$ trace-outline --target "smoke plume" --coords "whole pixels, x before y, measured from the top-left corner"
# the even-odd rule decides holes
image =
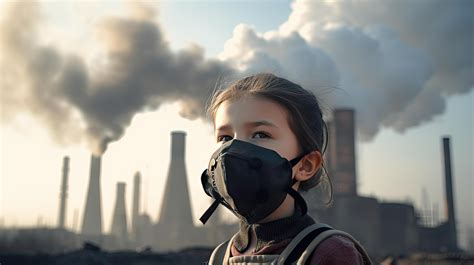
[[[353,107],[356,111],[358,135],[361,140],[371,140],[383,126],[400,132],[427,122],[445,111],[446,99],[451,95],[467,93],[473,89],[473,1],[453,1],[390,1],[361,3],[352,1],[330,2],[318,2],[296,1],[292,3],[292,11],[287,21],[274,31],[259,33],[250,25],[238,25],[217,59],[204,59],[204,50],[197,45],[173,53],[154,19],[153,9],[142,6],[126,17],[105,17],[97,28],[103,48],[103,64],[92,69],[79,54],[62,54],[57,47],[41,45],[37,36],[42,21],[39,6],[33,3],[19,2],[7,5],[4,10],[0,24],[0,49],[2,122],[13,120],[17,112],[28,110],[46,125],[61,143],[82,141],[84,136],[96,153],[104,152],[108,142],[120,139],[135,114],[156,109],[165,102],[181,101],[181,116],[191,119],[202,117],[205,103],[220,76],[241,75],[263,71],[269,71],[290,79],[319,94],[321,88],[334,87],[342,88],[345,93],[331,93],[326,104],[332,107]]]
[[[105,67],[98,73],[90,73],[83,59],[77,55],[63,55],[54,47],[44,47],[39,44],[37,38],[37,27],[41,22],[38,5],[33,3],[17,2],[9,5],[0,27],[0,33],[2,37],[2,49],[1,67],[4,71],[2,81],[2,120],[9,120],[19,111],[27,109],[45,123],[58,140],[65,143],[80,140],[84,135],[94,152],[99,154],[105,151],[108,142],[118,140],[123,134],[135,114],[148,110],[156,109],[163,103],[169,101],[181,101],[181,115],[192,120],[203,115],[205,103],[219,76],[232,73],[232,69],[217,60],[205,60],[203,48],[195,46],[173,53],[158,26],[152,21],[153,17],[151,9],[143,8],[129,17],[109,17],[102,20],[97,29],[105,50]]]
[[[359,135],[362,140],[371,140],[382,127],[392,128],[401,133],[409,128],[428,122],[445,111],[446,99],[451,95],[467,93],[473,89],[474,81],[473,68],[474,48],[474,24],[472,16],[474,9],[474,2],[462,0],[448,1],[439,0],[431,1],[370,1],[366,2],[354,1],[343,1],[311,2],[298,0],[292,3],[292,12],[289,18],[274,34],[284,36],[297,31],[307,41],[308,45],[324,50],[334,61],[341,77],[340,87],[347,91],[350,96],[335,95],[330,104],[336,106],[350,106],[356,108]]]

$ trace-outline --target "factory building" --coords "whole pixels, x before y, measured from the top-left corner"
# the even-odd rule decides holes
[[[389,254],[406,254],[418,251],[436,252],[443,251],[458,251],[454,213],[453,191],[450,158],[449,138],[443,138],[443,142],[445,166],[445,180],[448,220],[436,228],[424,227],[420,222],[415,209],[411,204],[392,202],[380,202],[375,198],[357,195],[356,157],[355,146],[355,112],[350,109],[339,109],[334,111],[332,120],[329,127],[329,143],[327,153],[330,175],[332,179],[334,196],[333,204],[329,207],[321,206],[318,190],[309,191],[304,196],[309,206],[309,214],[317,221],[327,223],[336,228],[350,233],[362,243],[371,255],[381,256]]]

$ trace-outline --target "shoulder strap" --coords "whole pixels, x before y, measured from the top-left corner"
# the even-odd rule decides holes
[[[320,233],[315,237],[313,239],[303,252],[301,253],[296,265],[304,265],[314,251],[317,246],[323,241],[331,236],[336,235],[341,235],[349,239],[353,242],[357,249],[362,255],[365,264],[373,264],[369,256],[361,244],[354,238],[349,234],[340,230],[336,230],[332,229],[333,230],[327,230]]]
[[[222,243],[216,247],[212,253],[208,263],[210,265],[227,265],[230,257],[230,250],[232,243],[237,235],[239,233],[236,233],[231,239]]]
[[[210,257],[208,264],[211,265],[222,265],[223,263],[224,258],[227,246],[227,245],[229,241],[225,241],[216,247],[213,251]]]
[[[298,259],[302,252],[306,249],[307,245],[311,243],[312,239],[320,233],[329,229],[333,229],[329,226],[321,223],[317,223],[310,226],[301,231],[288,245],[281,253],[277,263],[281,265],[286,264],[290,264]]]

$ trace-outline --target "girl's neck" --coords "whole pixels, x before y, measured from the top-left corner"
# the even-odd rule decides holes
[[[291,216],[294,214],[295,207],[294,204],[294,200],[291,196],[287,195],[285,199],[281,205],[274,211],[269,215],[257,223],[265,223],[269,222],[283,218]]]
[[[261,251],[264,247],[283,240],[291,238],[308,226],[314,223],[314,221],[309,215],[303,215],[299,207],[295,206],[293,215],[288,217],[282,218],[272,221],[266,223],[248,224],[242,221],[237,235],[233,242],[236,250],[241,255],[253,255]]]

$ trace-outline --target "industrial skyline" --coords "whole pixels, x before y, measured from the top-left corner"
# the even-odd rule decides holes
[[[133,192],[132,176],[140,170],[143,197],[139,205],[155,223],[161,210],[169,159],[170,131],[176,129],[186,131],[189,151],[186,155],[192,216],[198,215],[208,204],[196,179],[214,148],[212,126],[202,116],[202,103],[220,75],[231,80],[233,71],[272,71],[298,81],[317,93],[319,85],[329,85],[338,80],[336,92],[320,91],[326,108],[354,107],[358,113],[356,131],[357,177],[356,193],[391,201],[413,202],[418,209],[431,210],[432,221],[443,221],[443,206],[444,186],[438,181],[443,171],[443,160],[438,142],[443,135],[451,135],[455,194],[456,206],[460,231],[468,231],[474,220],[473,208],[459,206],[473,202],[473,90],[472,73],[472,23],[472,3],[460,0],[444,4],[442,14],[437,1],[410,4],[383,2],[376,8],[344,2],[304,4],[300,1],[275,3],[268,14],[269,3],[254,3],[250,12],[244,3],[201,5],[194,3],[168,3],[130,8],[118,3],[23,3],[12,7],[6,2],[1,3],[0,33],[6,42],[0,46],[6,79],[2,79],[2,97],[0,207],[0,226],[56,225],[61,222],[59,196],[66,198],[64,225],[79,232],[83,226],[89,175],[90,152],[100,145],[99,136],[115,137],[104,154],[102,164],[102,231],[109,234],[115,202],[116,182],[125,181],[127,200]],[[69,158],[68,193],[62,192],[63,172],[59,165],[66,154]],[[207,15],[205,20],[195,20],[196,11]],[[146,61],[155,66],[168,66],[172,68],[147,68]],[[126,61],[110,55],[124,52]],[[117,37],[128,45],[113,45]],[[134,204],[126,202],[129,217]],[[102,75],[113,74],[117,78],[107,79]],[[17,38],[15,32],[22,32],[25,38]],[[458,240],[466,244],[463,232]],[[125,63],[108,66],[107,62]],[[123,69],[115,73],[110,69]],[[428,199],[423,199],[425,189]],[[180,64],[168,63],[167,59]]]
[[[84,213],[80,232],[86,239],[102,243],[103,241],[97,239],[108,234],[117,238],[121,238],[121,242],[127,242],[139,240],[139,223],[143,224],[142,218],[148,218],[147,223],[153,231],[157,229],[149,215],[154,214],[144,211],[140,211],[140,201],[143,196],[140,192],[141,175],[138,170],[127,182],[133,181],[134,185],[133,199],[127,204],[125,197],[125,182],[117,182],[117,186],[115,198],[115,203],[111,225],[103,226],[103,216],[101,210],[100,186],[102,157],[91,154],[90,158],[89,175],[89,187],[85,199]],[[160,213],[156,219],[156,224],[166,226],[163,230],[170,233],[174,230],[176,236],[174,240],[181,238],[180,234],[185,235],[193,232],[185,232],[187,227],[194,227],[188,188],[185,160],[185,139],[186,133],[182,131],[172,131],[171,136],[170,164],[168,168],[167,179]],[[328,122],[333,142],[328,147],[327,159],[330,172],[338,178],[333,179],[335,196],[342,195],[357,196],[357,182],[354,128],[354,111],[349,109],[336,109],[333,116],[335,120]],[[70,157],[64,156],[62,166],[62,181],[60,192],[57,223],[53,227],[70,229],[64,224],[67,214],[68,175],[70,168]],[[445,195],[448,199],[446,205],[447,226],[449,231],[456,231],[454,219],[453,182],[446,177],[445,186]],[[444,176],[451,175],[450,138],[444,137],[442,142],[444,167]],[[438,222],[431,223],[427,227],[436,227],[444,222],[442,217]],[[131,213],[127,215],[126,204],[133,205]],[[154,233],[148,233],[148,243],[153,245],[150,238]],[[415,213],[422,215],[422,209],[415,208]],[[224,230],[228,233],[232,231],[232,227],[225,227]],[[451,241],[458,242],[455,234]],[[45,226],[40,222],[38,226]],[[421,218],[419,224],[423,224]],[[176,230],[170,226],[176,226]],[[130,227],[128,224],[130,218]]]
[[[458,245],[454,196],[449,137],[442,137],[442,146],[444,165],[446,221],[428,224],[423,221],[423,212],[412,204],[386,201],[381,202],[379,198],[362,196],[357,193],[356,154],[355,129],[355,112],[350,109],[335,109],[333,115],[333,119],[327,122],[330,138],[326,155],[328,169],[332,180],[335,199],[334,205],[326,209],[323,198],[318,198],[317,191],[312,191],[303,194],[309,206],[309,214],[319,221],[327,223],[352,234],[362,241],[370,253],[380,256],[385,252],[404,254],[414,251],[439,251],[443,249],[458,251]],[[149,213],[139,211],[141,173],[137,171],[133,177],[134,189],[131,216],[127,215],[125,190],[126,182],[117,182],[114,210],[109,234],[102,231],[102,221],[100,189],[101,167],[102,156],[91,155],[89,182],[90,186],[86,195],[85,211],[82,228],[79,234],[82,240],[88,240],[112,249],[131,248],[150,246],[159,251],[176,250],[192,246],[211,246],[216,245],[236,231],[236,225],[226,225],[219,216],[203,228],[194,225],[188,187],[188,180],[185,160],[186,140],[186,133],[182,131],[172,131],[171,136],[170,160],[160,213],[154,223],[149,217]],[[61,188],[61,195],[67,194],[67,178],[69,158],[63,157],[63,184]],[[63,228],[62,218],[65,214],[66,196],[60,196],[60,203],[58,228]],[[133,222],[128,226],[129,217]]]
[[[229,223],[223,221],[222,216],[215,218],[204,227],[194,225],[191,204],[189,194],[185,155],[186,151],[186,131],[172,131],[171,135],[170,158],[160,215],[153,221],[148,213],[140,209],[139,202],[141,197],[140,190],[141,175],[138,171],[129,179],[134,182],[131,214],[127,214],[126,182],[116,182],[115,203],[109,232],[104,232],[103,225],[101,187],[101,170],[102,156],[92,154],[89,166],[89,187],[85,196],[85,206],[82,227],[78,234],[70,231],[64,224],[67,206],[69,156],[63,158],[58,214],[58,223],[52,228],[41,227],[30,229],[19,229],[20,233],[0,228],[3,247],[15,247],[16,238],[24,236],[37,243],[47,239],[51,246],[50,250],[41,247],[43,251],[61,252],[78,248],[81,242],[88,241],[108,250],[140,249],[149,248],[159,252],[176,251],[191,247],[213,247],[225,240],[237,231],[237,222]],[[443,157],[446,219],[438,223],[427,224],[423,219],[423,212],[410,202],[383,201],[375,197],[361,195],[357,191],[358,175],[356,171],[356,162],[355,119],[356,113],[351,109],[335,109],[328,127],[329,134],[335,136],[329,140],[326,156],[334,190],[334,204],[328,208],[324,206],[324,198],[318,197],[319,192],[317,188],[303,194],[308,204],[308,212],[314,219],[350,233],[363,243],[370,255],[380,257],[388,254],[405,255],[421,251],[434,253],[443,251],[456,252],[460,250],[456,232],[460,232],[456,224],[456,219],[453,181],[450,138],[445,136],[441,140]],[[39,243],[39,245],[17,250],[23,253],[29,253],[46,244]],[[133,220],[129,226],[128,218]]]

